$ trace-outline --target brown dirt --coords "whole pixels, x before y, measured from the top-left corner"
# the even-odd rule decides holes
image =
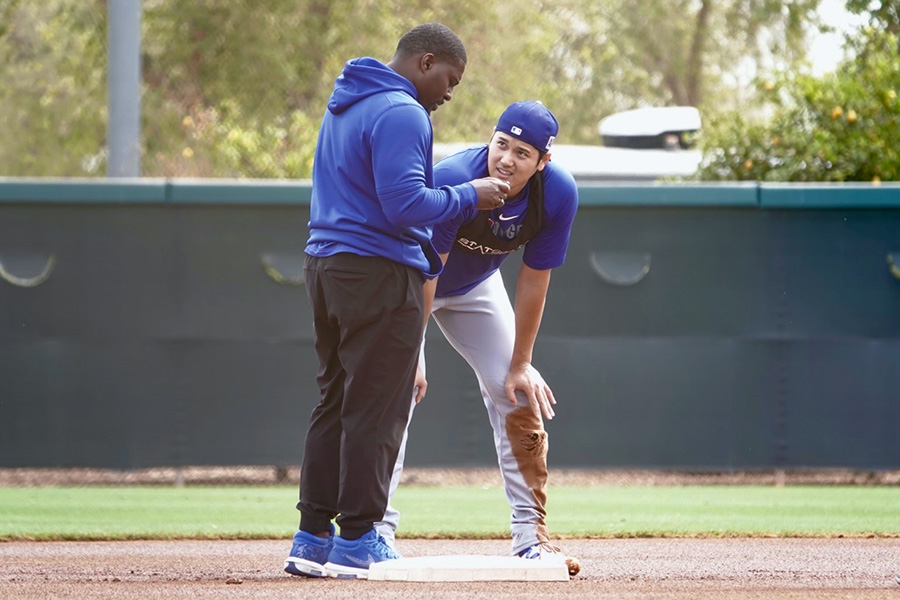
[[[286,540],[240,541],[22,542],[0,543],[0,599],[170,599],[174,598],[356,600],[464,600],[626,598],[670,599],[691,598],[738,600],[757,598],[785,600],[814,598],[839,599],[900,598],[900,588],[895,579],[900,570],[900,538],[848,539],[654,539],[564,540],[562,549],[581,560],[582,572],[569,583],[419,583],[312,580],[287,576],[280,569],[290,543]],[[551,470],[553,486],[646,485],[899,485],[900,471],[813,470],[717,472],[684,472],[637,470]],[[297,467],[187,467],[122,471],[94,469],[0,469],[0,486],[93,485],[254,485],[295,484],[300,475]],[[506,540],[400,540],[397,548],[406,556],[457,554],[506,554],[509,548]],[[496,468],[477,469],[406,469],[403,485],[499,486],[500,482]]]
[[[225,599],[397,600],[422,599],[462,600],[628,598],[671,599],[678,598],[731,599],[849,599],[900,598],[895,576],[900,570],[900,539],[666,539],[564,540],[564,551],[581,558],[582,573],[567,583],[478,582],[466,583],[416,583],[318,580],[290,577],[280,570],[290,542],[286,540],[238,541],[52,542],[0,542],[0,598],[35,599],[66,598],[91,600],[105,598],[153,600],[178,598]],[[400,540],[397,548],[406,556],[461,554],[503,554],[508,552],[508,540]]]

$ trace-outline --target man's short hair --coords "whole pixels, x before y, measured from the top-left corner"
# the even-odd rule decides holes
[[[396,52],[407,56],[431,53],[441,62],[458,62],[467,63],[467,56],[465,48],[462,42],[454,32],[447,27],[439,23],[428,23],[417,26],[409,31],[399,40]]]

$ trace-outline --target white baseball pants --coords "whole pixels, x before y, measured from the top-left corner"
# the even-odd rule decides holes
[[[537,543],[550,541],[546,525],[547,437],[541,417],[535,415],[524,394],[517,391],[518,404],[514,407],[507,397],[505,386],[515,339],[515,316],[499,270],[465,295],[434,299],[432,315],[447,340],[472,368],[476,375],[494,434],[495,447],[507,499],[512,509],[511,521],[512,549],[514,554]],[[389,503],[397,489],[402,471],[409,429],[408,424],[391,480],[389,502],[383,521],[374,526],[392,547],[400,515]],[[424,339],[419,359],[424,373]],[[415,407],[414,400],[410,409],[410,423]]]

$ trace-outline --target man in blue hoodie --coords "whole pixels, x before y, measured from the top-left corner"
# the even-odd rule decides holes
[[[370,563],[399,557],[372,527],[385,513],[391,476],[405,429],[425,318],[423,282],[441,272],[442,261],[431,242],[431,227],[468,210],[491,210],[502,206],[510,186],[496,177],[482,177],[462,184],[434,187],[432,163],[433,132],[429,115],[452,96],[463,75],[467,59],[462,41],[447,27],[434,23],[417,26],[401,38],[390,64],[365,57],[348,61],[336,83],[321,125],[314,162],[305,279],[313,314],[319,367],[317,378],[321,399],[310,418],[302,464],[300,488],[300,525],[284,567],[289,574],[319,577],[366,578]],[[335,536],[334,519],[341,530]]]

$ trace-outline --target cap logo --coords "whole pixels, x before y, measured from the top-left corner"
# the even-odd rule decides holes
[[[555,136],[550,136],[547,142],[546,146],[546,150],[550,151],[552,144],[553,144],[555,140]]]
[[[511,133],[514,135],[518,136],[522,134],[522,130],[521,128],[516,126],[512,126],[511,129]]]

